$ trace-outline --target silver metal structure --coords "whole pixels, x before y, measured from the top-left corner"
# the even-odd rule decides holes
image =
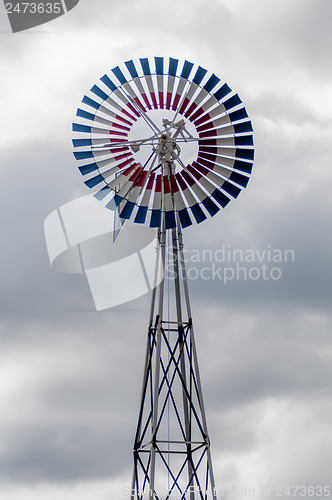
[[[226,83],[221,84],[218,77],[199,66],[195,70],[194,77],[190,78],[195,66],[185,60],[180,72],[178,59],[169,59],[166,71],[164,58],[155,57],[155,72],[151,71],[152,61],[146,58],[139,60],[139,64],[128,60],[123,68],[112,68],[113,76],[121,83],[117,86],[107,74],[101,78],[101,87],[94,85],[91,90],[94,96],[84,96],[83,102],[90,110],[78,109],[77,115],[84,121],[73,125],[73,130],[80,135],[73,140],[76,159],[81,162],[79,168],[88,187],[97,189],[96,195],[110,210],[117,210],[121,221],[127,220],[157,228],[159,250],[155,273],[158,286],[153,289],[150,314],[141,401],[134,445],[134,467],[130,500],[165,500],[177,498],[183,500],[212,500],[217,498],[212,463],[209,437],[202,393],[185,265],[182,230],[195,222],[200,223],[223,208],[247,186],[254,156],[252,126],[241,100]],[[194,144],[196,149],[189,161],[182,152],[185,144]],[[138,122],[147,128],[138,140],[133,132]],[[157,280],[161,266],[165,273],[163,281]]]
[[[201,386],[186,273],[181,225],[167,232],[164,216],[158,236],[161,253],[162,268],[172,277],[175,301],[171,316],[166,309],[165,293],[166,281],[162,281],[158,288],[153,288],[141,403],[134,447],[134,469],[131,494],[131,499],[160,498],[199,498],[203,499],[216,497],[209,439]],[[180,128],[174,127],[178,130],[172,135],[165,132],[161,134],[157,151],[162,175],[172,175],[175,170],[174,157],[179,158],[179,150],[176,143]],[[160,265],[157,261],[156,274]]]

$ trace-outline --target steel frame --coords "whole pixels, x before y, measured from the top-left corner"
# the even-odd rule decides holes
[[[131,500],[160,499],[202,500],[217,499],[211,457],[210,444],[204,407],[193,326],[183,248],[183,240],[179,220],[176,228],[166,231],[163,217],[158,235],[159,255],[156,265],[156,278],[161,264],[166,274],[158,288],[154,288],[152,296],[141,401],[133,452],[134,456],[134,466],[131,495]],[[169,148],[164,136],[160,141],[159,160],[163,175],[174,172],[174,163],[169,154],[162,153]],[[165,286],[171,268],[173,280],[168,279],[168,285],[174,281],[174,304],[171,318],[166,315]]]

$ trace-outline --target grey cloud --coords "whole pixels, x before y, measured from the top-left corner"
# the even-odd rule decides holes
[[[289,199],[280,206],[267,207],[263,206],[248,206],[244,201],[242,207],[246,209],[244,213],[234,207],[229,206],[219,218],[208,223],[220,224],[220,236],[214,236],[214,241],[209,245],[214,262],[188,262],[188,266],[200,271],[206,266],[212,276],[212,267],[222,270],[219,274],[215,273],[215,279],[209,280],[199,279],[199,283],[190,282],[190,287],[194,295],[204,293],[213,298],[219,296],[219,302],[234,303],[244,309],[249,308],[274,309],[277,300],[280,307],[287,307],[290,302],[315,307],[328,313],[331,300],[331,269],[329,264],[332,241],[328,230],[329,222],[328,200],[321,195],[321,189],[317,187],[301,195]],[[257,259],[254,263],[228,262],[217,262],[218,253],[224,247],[232,251],[238,249],[243,251],[252,250],[260,252],[277,249],[281,251],[290,250],[294,252],[294,262],[275,263],[266,261],[262,263]],[[264,281],[262,270],[260,279],[256,281],[250,279],[248,273],[246,281],[244,271],[238,273],[240,279],[236,280],[236,266],[247,268],[249,274],[250,267],[261,269],[263,263],[269,268],[278,267],[282,273],[279,280],[268,279]],[[190,251],[198,249],[201,255],[206,246],[204,238],[188,238],[186,247]],[[234,269],[235,278],[224,285],[223,278],[226,266]],[[234,221],[238,222],[242,220],[244,228],[234,226]]]
[[[190,281],[190,288],[203,385],[218,484],[240,484],[244,466],[267,447],[258,464],[270,482],[281,480],[325,480],[330,462],[330,424],[325,417],[331,410],[330,360],[331,304],[330,169],[329,123],[325,111],[295,92],[301,75],[305,75],[305,92],[319,93],[318,79],[329,82],[328,50],[331,34],[326,28],[330,6],[328,2],[234,2],[231,6],[226,2],[175,2],[165,5],[154,2],[99,2],[95,6],[82,0],[72,12],[49,25],[58,35],[47,34],[41,39],[34,35],[4,40],[1,51],[2,65],[8,69],[4,97],[19,105],[9,115],[6,133],[16,137],[20,147],[7,144],[2,158],[1,217],[1,341],[0,369],[11,363],[17,377],[27,374],[25,385],[9,390],[8,400],[4,396],[5,416],[0,420],[1,458],[1,479],[17,485],[45,483],[74,485],[81,481],[113,478],[130,473],[132,437],[136,423],[142,374],[149,303],[148,295],[115,310],[95,314],[87,284],[82,276],[55,274],[49,266],[43,235],[43,221],[54,208],[87,193],[70,152],[70,122],[81,97],[104,72],[123,60],[149,54],[166,54],[198,62],[224,78],[242,97],[254,122],[257,156],[254,173],[247,189],[218,216],[184,232],[186,249],[220,249],[222,244],[244,249],[295,248],[295,262],[283,267],[283,278],[276,282],[233,281],[225,286],[218,281]],[[262,416],[271,403],[276,404],[276,420],[262,426]],[[34,101],[33,106],[16,94],[18,77],[24,90]],[[288,428],[278,449],[279,420]],[[38,118],[41,126],[28,130],[30,121]],[[312,419],[310,442],[307,421]],[[38,100],[34,84],[44,98]],[[294,435],[303,445],[294,444]]]
[[[142,374],[146,329],[145,321],[137,321],[137,312],[127,313],[127,318],[101,315],[83,326],[88,315],[77,314],[76,329],[67,324],[67,331],[61,326],[24,328],[20,337],[15,330],[11,332],[11,338],[3,339],[0,366],[17,366],[10,371],[15,379],[26,378],[22,387],[12,388],[9,398],[3,396],[3,406],[5,413],[0,420],[0,434],[3,445],[1,459],[1,479],[22,484],[53,483],[69,483],[110,478],[127,471],[131,462],[131,453],[141,382],[136,373]],[[128,349],[127,345],[135,345],[135,349]]]
[[[218,394],[218,400],[213,401],[215,405],[220,405],[224,408],[231,407],[235,404],[244,404],[259,399],[285,397],[306,398],[309,393],[313,396],[331,396],[331,381],[330,355],[331,341],[328,335],[330,324],[326,324],[323,329],[319,318],[310,325],[310,333],[315,324],[321,331],[319,337],[314,334],[306,336],[306,322],[310,323],[310,319],[303,316],[296,319],[283,309],[283,319],[276,324],[274,316],[263,312],[260,317],[265,316],[265,321],[258,320],[253,331],[248,333],[248,324],[232,319],[232,311],[225,315],[226,323],[232,321],[237,325],[237,331],[231,334],[227,328],[210,327],[214,334],[214,346],[219,348],[220,356],[218,365],[218,377],[209,381],[208,392],[211,398],[212,393]]]
[[[92,424],[84,425],[77,422],[71,425],[57,425],[49,426],[42,424],[27,426],[21,425],[20,428],[3,426],[3,444],[7,454],[0,459],[1,470],[0,479],[13,482],[19,482],[25,484],[46,482],[50,483],[55,482],[66,483],[76,481],[85,481],[108,478],[122,472],[122,466],[125,458],[119,456],[123,448],[118,443],[125,444],[121,434],[127,429],[122,430],[118,421],[116,427],[110,424],[99,427]]]

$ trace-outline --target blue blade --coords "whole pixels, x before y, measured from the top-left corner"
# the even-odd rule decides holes
[[[251,121],[247,121],[239,124],[234,125],[235,134],[236,133],[241,133],[254,131],[253,130]]]
[[[92,92],[101,98],[101,99],[106,100],[108,99],[108,95],[103,91],[96,85],[94,85],[91,89]]]
[[[254,161],[254,150],[252,149],[236,149],[236,156],[237,158],[241,158]]]
[[[211,194],[214,199],[224,208],[230,201],[230,199],[223,193],[218,189],[215,189]]]
[[[189,76],[194,65],[193,63],[186,61],[184,63],[183,69],[181,75],[182,78],[187,79],[188,79]]]
[[[112,69],[113,74],[114,74],[121,84],[123,84],[127,82],[127,81],[120,68],[118,67],[116,67]]]
[[[89,120],[94,121],[95,117],[93,114],[83,110],[79,108],[78,109],[76,115],[80,117],[85,118]]]
[[[225,181],[222,185],[222,189],[224,190],[233,197],[236,198],[238,198],[237,197],[241,191],[241,189],[227,181]]]
[[[96,109],[98,109],[100,108],[100,104],[93,100],[87,96],[84,96],[82,100],[82,102]]]
[[[92,164],[83,165],[85,166],[80,166],[79,169],[82,175],[86,175],[96,170],[98,170],[98,165],[95,163],[90,163]]]
[[[73,154],[77,160],[81,160],[89,158],[93,158],[94,157],[92,152],[90,151],[86,151],[76,152],[76,150]]]
[[[238,94],[236,94],[224,102],[223,103],[224,107],[225,105],[226,110],[228,110],[242,103],[242,102]]]
[[[149,62],[147,58],[142,58],[144,59],[140,59],[140,61],[144,75],[151,75],[150,67],[149,66]]]
[[[91,127],[88,126],[75,123],[73,123],[72,126],[72,130],[76,132],[80,132],[91,133]]]
[[[193,82],[198,85],[200,84],[204,77],[207,72],[207,70],[199,66],[197,70],[194,79],[193,77]]]
[[[202,203],[207,210],[211,216],[214,216],[220,209],[213,201],[210,197],[206,197],[206,198],[202,200]]]
[[[152,210],[150,222],[150,227],[160,227],[161,223],[161,210]]]
[[[237,120],[243,119],[248,117],[248,115],[245,108],[244,107],[236,111],[230,113],[229,116],[232,122],[235,121],[239,121]]]
[[[125,62],[125,64],[129,72],[133,79],[134,78],[138,78],[138,74],[135,66],[132,60]]]
[[[203,211],[198,203],[190,207],[191,210],[195,218],[197,223],[199,223],[203,221],[207,218]]]
[[[243,172],[250,174],[252,170],[252,163],[244,162],[240,160],[236,160],[234,163],[233,168],[234,168]]]
[[[101,182],[105,181],[104,177],[100,174],[84,182],[90,188],[94,187]]]
[[[161,57],[155,57],[155,63],[156,73],[160,75],[163,75],[163,58]]]
[[[102,200],[112,191],[108,186],[104,186],[102,189],[93,195],[95,198],[101,201]]]
[[[136,216],[134,220],[135,223],[144,223],[146,218],[147,212],[147,206],[140,206],[138,209]]]
[[[132,213],[135,206],[135,203],[128,201],[127,201],[125,205],[120,214],[120,218],[122,218],[129,219]]]
[[[92,145],[92,140],[90,139],[73,139],[72,142],[74,147],[79,147],[88,146]]]
[[[166,211],[165,214],[166,229],[170,229],[176,227],[176,222],[175,215],[174,211]]]
[[[219,83],[220,79],[214,74],[212,74],[212,75],[208,81],[204,86],[203,88],[208,92],[209,92]]]
[[[117,88],[115,84],[111,81],[107,74],[105,74],[100,80],[113,92]]]
[[[186,208],[184,208],[178,212],[182,228],[185,228],[193,224],[191,220],[188,212]]]
[[[247,185],[249,181],[249,178],[243,175],[236,172],[232,172],[231,177],[230,175],[229,180],[238,184],[245,188]]]
[[[168,71],[169,75],[174,76],[176,76],[176,73],[179,60],[171,58],[169,60],[169,69]]]
[[[246,135],[248,136],[236,137],[235,138],[235,145],[238,146],[252,146],[253,144],[253,136],[251,135]]]
[[[222,87],[215,92],[214,97],[219,101],[229,93],[231,92],[231,88],[225,83]]]

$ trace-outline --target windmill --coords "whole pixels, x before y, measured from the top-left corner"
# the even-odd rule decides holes
[[[77,112],[79,123],[73,123],[75,155],[86,185],[95,191],[95,196],[108,208],[117,212],[120,225],[126,220],[156,228],[159,252],[156,267],[156,277],[161,264],[166,276],[152,293],[141,401],[133,451],[134,465],[131,499],[217,499],[212,463],[210,444],[200,379],[183,246],[183,229],[213,216],[239,194],[248,183],[254,157],[252,125],[240,98],[227,84],[200,66],[170,58],[155,57],[128,61],[106,73],[83,99],[83,105]]]

